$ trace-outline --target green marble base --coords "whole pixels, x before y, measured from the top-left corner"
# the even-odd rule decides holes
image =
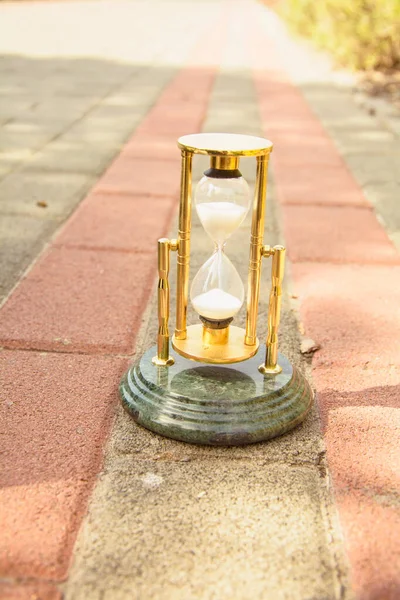
[[[282,370],[281,374],[264,376],[257,369],[263,361],[264,351],[259,351],[252,359],[232,365],[208,365],[191,361],[171,351],[176,364],[169,367],[155,367],[150,360],[157,354],[154,346],[135,364],[127,372],[120,383],[120,394],[124,408],[141,425],[159,434],[189,443],[215,445],[239,445],[257,442],[275,437],[292,429],[304,419],[312,404],[312,392],[309,385],[302,375],[283,355],[278,355]]]

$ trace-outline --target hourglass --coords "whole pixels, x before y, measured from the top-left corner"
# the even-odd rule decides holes
[[[157,346],[150,349],[126,373],[120,385],[120,393],[123,405],[139,424],[157,433],[186,442],[207,444],[237,445],[265,440],[289,431],[304,419],[312,404],[312,392],[304,377],[278,350],[278,331],[280,316],[285,250],[283,246],[268,247],[263,244],[268,161],[272,146],[271,141],[258,137],[232,134],[195,134],[181,137],[177,142],[182,155],[181,188],[178,238],[158,240],[158,326]],[[226,253],[225,244],[239,229],[252,206],[252,212],[247,293],[238,272]],[[189,290],[189,274],[191,219],[194,208],[202,226],[214,246],[214,251],[194,277]],[[260,349],[256,333],[262,259],[272,257],[272,282],[269,302],[268,329],[265,350]],[[176,315],[175,333],[170,341],[169,329],[170,297],[169,276],[171,251],[177,252]],[[240,157],[255,157],[257,162],[255,192],[252,202],[248,185],[240,171]],[[210,165],[197,185],[192,203],[192,161],[195,154],[210,156]],[[187,325],[187,311],[189,298],[200,322]],[[246,300],[245,328],[233,324]]]
[[[215,246],[213,254],[199,270],[192,283],[190,291],[190,299],[194,309],[199,316],[202,324],[190,326],[186,336],[176,334],[173,339],[173,347],[182,355],[191,359],[220,364],[237,362],[256,354],[258,343],[248,345],[244,344],[243,330],[230,324],[243,305],[245,294],[244,285],[235,267],[225,253],[225,244],[240,226],[247,214],[251,203],[249,187],[238,168],[239,159],[235,157],[212,157],[210,169],[206,170],[196,189],[194,197],[194,205],[202,226]]]

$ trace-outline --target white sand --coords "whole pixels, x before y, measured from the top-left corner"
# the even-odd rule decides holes
[[[209,202],[197,204],[196,207],[200,220],[205,230],[216,243],[222,243],[240,226],[245,216],[247,209],[241,206],[231,202]]]
[[[240,310],[242,303],[238,298],[217,288],[215,288],[202,294],[198,295],[191,300],[194,308],[199,315],[211,319],[219,320],[232,317]]]

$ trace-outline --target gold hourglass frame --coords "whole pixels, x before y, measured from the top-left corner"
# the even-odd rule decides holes
[[[177,353],[187,358],[206,363],[227,364],[245,360],[257,354],[259,343],[256,335],[262,261],[263,257],[272,257],[272,283],[269,303],[268,326],[265,361],[258,369],[264,374],[277,374],[282,370],[278,364],[278,335],[285,256],[285,248],[281,246],[270,247],[263,244],[267,184],[268,164],[273,145],[268,139],[237,134],[193,134],[179,138],[178,143],[182,157],[178,239],[171,240],[163,238],[158,241],[158,269],[159,273],[158,296],[158,314],[159,324],[157,346],[157,353],[152,362],[158,366],[170,366],[174,361],[170,354],[169,312],[170,302],[169,283],[170,251],[177,251],[177,292],[175,333],[172,339],[172,346]],[[228,325],[225,329],[212,329],[205,324],[187,325],[187,311],[189,287],[190,242],[192,203],[192,163],[194,154],[210,155],[211,167],[226,170],[238,168],[240,157],[256,157],[257,166],[254,201],[253,201],[247,295],[246,329]]]

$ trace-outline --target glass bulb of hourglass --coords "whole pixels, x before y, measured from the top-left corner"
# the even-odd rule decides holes
[[[193,281],[191,289],[191,300],[194,308],[199,315],[209,320],[222,320],[232,318],[240,309],[244,300],[244,287],[240,277],[235,268],[224,252],[224,243],[241,224],[246,216],[250,203],[250,196],[248,184],[240,175],[227,178],[218,178],[205,175],[200,181],[197,187],[195,197],[195,204],[198,215],[203,227],[215,244],[215,250],[213,254],[200,269]]]
[[[205,175],[199,182],[196,189],[195,198],[195,205],[200,220],[205,230],[213,241],[218,245],[222,245],[241,224],[245,218],[249,208],[250,202],[250,197],[249,186],[243,177],[229,178],[219,178],[209,177]]]
[[[194,278],[191,289],[191,300],[194,308],[199,315],[208,319],[215,320],[223,320],[233,317],[240,309],[244,300],[244,287],[241,278],[233,265],[224,252],[222,247],[217,247],[214,253],[204,264]]]

